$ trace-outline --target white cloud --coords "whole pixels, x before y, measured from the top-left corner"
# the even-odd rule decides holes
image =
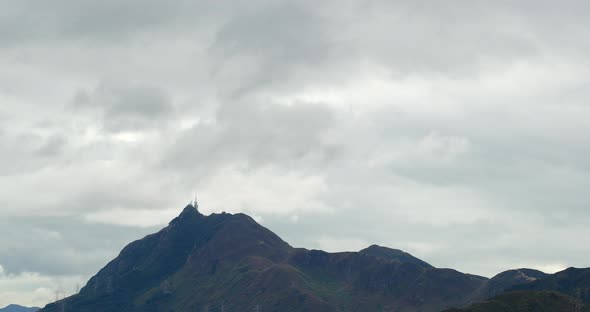
[[[536,264],[532,264],[528,263],[525,265],[519,267],[524,267],[536,269],[546,273],[552,274],[566,269],[568,266],[564,264],[560,263],[556,263]]]
[[[358,238],[342,237],[337,238],[333,237],[324,236],[317,239],[317,243],[320,249],[325,251],[332,252],[354,251],[358,251],[365,248],[369,247],[371,244],[363,240]]]
[[[85,219],[90,222],[94,222],[119,225],[124,226],[151,227],[156,226],[164,226],[178,214],[178,209],[158,210],[124,209],[112,209],[89,213],[85,215]]]
[[[54,277],[41,275],[37,273],[25,272],[18,274],[6,275],[0,271],[0,306],[5,306],[11,304],[18,304],[26,306],[37,306],[42,307],[53,300],[56,291],[58,290],[67,295],[71,295],[75,290],[77,284],[83,282],[84,277],[80,276],[68,276]]]
[[[228,168],[220,171],[210,179],[202,181],[199,190],[199,198],[203,205],[202,210],[207,213],[219,211],[240,212],[271,215],[286,215],[293,220],[293,214],[320,214],[333,213],[333,209],[321,201],[321,197],[328,187],[321,176],[300,174],[296,172],[283,171],[269,167],[253,171],[243,171],[236,168]]]

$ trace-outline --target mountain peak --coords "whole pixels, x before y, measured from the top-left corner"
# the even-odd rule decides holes
[[[191,220],[195,220],[204,217],[195,207],[191,205],[187,205],[182,211],[179,216],[172,220],[169,224],[172,225],[177,225],[175,224],[190,222]]]
[[[428,263],[417,258],[410,254],[398,249],[394,249],[374,244],[358,252],[360,253],[383,259],[398,261],[402,263],[413,263],[425,268],[433,268],[433,266]]]
[[[185,214],[199,214],[200,216],[200,213],[196,207],[192,205],[187,205],[183,210],[181,213],[181,216]]]
[[[532,269],[524,268],[520,268],[518,269],[514,269],[505,271],[498,274],[492,278],[492,280],[513,279],[518,279],[531,281],[543,278],[549,275],[541,271]]]
[[[548,276],[548,274],[537,270],[524,268],[520,268],[518,269],[512,269],[500,273],[491,278],[479,291],[474,298],[476,301],[483,300],[496,296],[511,288],[530,283]]]

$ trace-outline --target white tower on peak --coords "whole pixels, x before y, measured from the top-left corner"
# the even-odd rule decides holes
[[[197,197],[196,193],[194,193],[193,199],[191,203],[191,204],[194,208],[198,210],[198,206]]]

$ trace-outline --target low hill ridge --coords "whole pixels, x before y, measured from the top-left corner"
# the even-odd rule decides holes
[[[35,307],[25,307],[20,305],[12,304],[0,309],[0,312],[34,312],[39,310],[41,308]]]
[[[572,267],[529,283],[514,286],[509,290],[522,290],[545,291],[553,291],[562,293],[578,299],[590,305],[590,268],[575,268]]]

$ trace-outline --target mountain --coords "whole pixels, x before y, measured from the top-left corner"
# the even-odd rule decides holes
[[[489,279],[452,270],[437,268],[403,251],[375,245],[357,252],[332,253],[293,247],[245,214],[213,214],[205,217],[194,207],[189,205],[161,231],[131,243],[123,249],[119,255],[96,274],[78,294],[47,306],[40,312],[74,311],[78,312],[111,311],[141,312],[228,311],[315,311],[319,312],[368,311],[431,312],[455,307],[465,309],[452,311],[577,311],[579,304],[590,302],[590,269],[569,269],[550,275],[531,269],[517,269],[503,272]],[[474,302],[482,302],[466,308]]]
[[[537,270],[523,268],[519,269],[509,270],[498,274],[489,280],[479,289],[474,293],[471,299],[472,302],[476,302],[491,298],[499,294],[503,293],[507,290],[522,285],[534,282],[549,276],[548,274]]]
[[[41,312],[54,312],[66,307],[70,311],[84,312],[97,311],[105,312],[182,311],[310,311],[325,312],[348,311],[439,311],[448,307],[468,305],[474,292],[485,286],[487,278],[466,274],[450,269],[438,269],[402,251],[373,245],[359,252],[328,253],[323,251],[294,248],[244,214],[213,214],[205,217],[192,206],[187,206],[180,215],[161,231],[129,244],[119,255],[96,274],[78,294],[42,308]]]
[[[412,263],[428,269],[433,268],[434,267],[420,259],[416,258],[410,254],[397,249],[393,249],[376,245],[373,245],[359,252],[363,254],[385,259],[394,261],[398,261],[401,263]]]
[[[471,301],[476,302],[493,297],[463,310],[456,309],[451,311],[491,312],[496,311],[549,311],[553,312],[590,311],[590,269],[571,268],[550,275],[537,270],[525,269],[510,270],[497,275],[485,283],[483,287],[474,293]]]
[[[464,309],[451,309],[444,312],[505,312],[509,311],[520,312],[589,312],[590,308],[584,305],[579,301],[567,295],[555,292],[537,291],[516,291],[502,294],[493,298],[480,303],[476,303],[469,307]]]
[[[562,293],[581,300],[590,305],[590,268],[580,269],[582,268],[568,268],[568,269],[561,271],[530,283],[519,285],[511,288],[511,290],[535,290],[554,291]]]
[[[27,307],[11,304],[13,305],[9,305],[4,308],[0,308],[0,312],[34,312],[39,310],[41,308],[35,307]]]

